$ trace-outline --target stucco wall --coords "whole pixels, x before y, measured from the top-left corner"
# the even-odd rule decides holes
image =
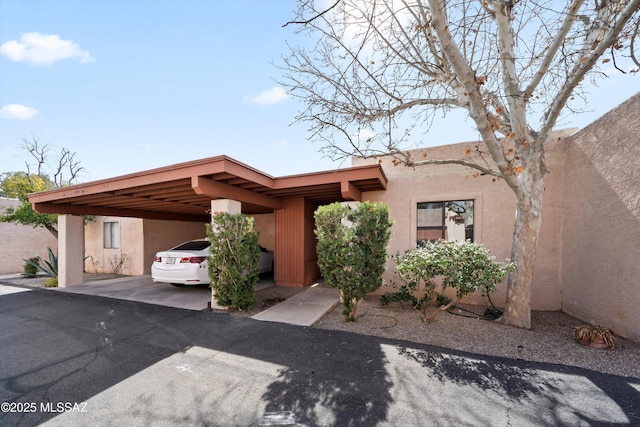
[[[636,95],[578,133],[568,140],[565,171],[565,218],[563,230],[563,288],[562,309],[567,313],[590,323],[611,328],[619,334],[640,343],[640,115],[640,93]]]
[[[416,203],[473,199],[475,203],[474,240],[486,246],[499,261],[510,257],[515,214],[515,197],[511,189],[502,180],[495,180],[490,176],[475,176],[472,170],[458,165],[428,165],[413,169],[402,166],[394,166],[390,157],[378,159],[353,158],[353,166],[381,162],[389,181],[387,191],[365,193],[362,198],[373,201],[383,201],[389,205],[391,217],[394,222],[389,250],[391,254],[402,252],[416,244]],[[557,310],[561,309],[560,272],[560,236],[562,212],[562,164],[564,160],[564,145],[561,137],[570,132],[558,132],[549,143],[547,151],[547,166],[552,173],[547,176],[545,198],[543,208],[543,225],[541,229],[532,295],[532,308],[538,310]],[[415,158],[428,158],[443,159],[464,157],[468,148],[474,149],[475,143],[463,143],[412,151]],[[502,306],[506,300],[506,283],[502,282],[491,299],[497,306]],[[396,278],[392,272],[394,264],[390,262],[384,279],[387,284]],[[468,298],[468,302],[487,303],[481,297]],[[382,293],[389,289],[383,288],[377,292]]]
[[[255,223],[255,229],[260,232],[259,239],[259,244],[264,247],[268,249],[273,251],[275,248],[275,214],[259,214],[253,216]]]
[[[23,272],[23,259],[39,256],[48,259],[47,247],[51,247],[53,251],[57,254],[57,239],[47,230],[43,228],[35,228],[18,224],[0,222],[0,274],[4,274],[19,273]],[[15,208],[19,206],[20,202],[14,199],[0,198],[0,212],[4,212],[5,208]]]
[[[113,273],[122,262],[120,273],[126,275],[143,275],[143,260],[141,243],[143,238],[142,220],[137,218],[107,217],[97,216],[94,221],[85,224],[85,271],[93,273]],[[119,237],[118,248],[104,248],[104,222],[117,222],[119,226]]]
[[[140,239],[144,242],[144,252],[142,272],[135,274],[149,274],[154,257],[157,252],[168,249],[184,242],[195,239],[201,239],[206,237],[206,227],[205,223],[173,221],[153,220],[144,220],[144,237]]]
[[[125,262],[122,271],[123,275],[141,275],[149,273],[154,256],[157,252],[168,249],[188,240],[206,238],[206,225],[202,223],[140,219],[136,218],[104,217],[98,216],[94,222],[88,223],[85,227],[85,271],[100,273],[113,273],[115,265],[124,258]],[[275,227],[273,214],[255,215],[256,227],[260,232],[259,244],[273,251],[275,244]],[[120,231],[119,249],[104,249],[104,224],[108,221],[115,221],[119,223]]]

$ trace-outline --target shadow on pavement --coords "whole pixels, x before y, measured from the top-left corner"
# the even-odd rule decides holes
[[[49,421],[46,425],[205,425],[238,426],[271,425],[265,414],[294,414],[296,425],[439,425],[451,422],[457,425],[477,425],[480,416],[492,416],[497,425],[506,425],[503,413],[497,418],[497,410],[522,411],[521,420],[535,421],[540,412],[544,412],[542,426],[579,419],[591,425],[608,425],[605,421],[581,410],[595,398],[582,396],[596,391],[616,420],[629,420],[629,425],[640,424],[640,387],[634,389],[629,379],[571,367],[526,362],[454,352],[429,346],[349,333],[258,321],[212,312],[199,312],[108,298],[38,290],[0,296],[0,400],[14,405],[88,401],[88,414],[46,410],[0,412],[0,425],[30,426]],[[578,395],[577,404],[569,401]]]

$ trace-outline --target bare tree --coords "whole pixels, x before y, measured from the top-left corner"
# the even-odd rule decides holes
[[[66,148],[62,148],[55,164],[51,167],[52,171],[48,173],[51,148],[49,144],[41,144],[39,138],[34,137],[30,139],[23,139],[23,147],[30,155],[32,161],[25,161],[27,172],[9,172],[0,176],[0,194],[6,194],[10,197],[18,198],[22,203],[16,208],[7,208],[0,212],[0,222],[9,222],[45,228],[57,238],[57,214],[46,214],[35,212],[28,200],[28,194],[68,185],[74,183],[85,169],[80,166],[80,161],[75,160],[75,153]],[[85,217],[85,220],[91,220],[91,217]]]
[[[499,178],[514,191],[517,210],[511,256],[518,268],[509,276],[504,321],[511,325],[530,328],[530,297],[534,261],[541,220],[545,175],[545,145],[562,111],[577,111],[576,100],[586,100],[585,90],[594,78],[605,75],[598,64],[635,60],[633,43],[637,37],[640,0],[503,1],[493,0],[340,0],[330,3],[300,0],[297,18],[286,25],[297,23],[299,32],[312,35],[310,47],[292,47],[289,55],[284,58],[285,87],[305,105],[295,120],[309,122],[312,139],[322,142],[323,151],[335,159],[356,155],[362,156],[391,155],[400,163],[411,166],[456,163]],[[463,159],[412,159],[405,146],[413,129],[428,130],[437,112],[445,114],[454,109],[464,109],[473,120],[482,142]]]
[[[50,149],[48,144],[41,145],[39,139],[33,136],[31,141],[23,137],[23,148],[35,159],[35,163],[36,169],[35,173],[38,177],[43,175],[43,167],[46,165],[48,156],[49,150]],[[30,162],[25,160],[25,165],[27,170],[27,174],[32,174],[31,170],[32,166]]]
[[[52,147],[48,144],[41,144],[40,139],[33,136],[31,140],[23,138],[23,147],[31,156],[35,160],[35,164],[25,161],[28,176],[32,174],[32,169],[35,168],[35,174],[40,177],[52,181],[53,187],[60,187],[72,184],[78,179],[80,174],[85,170],[75,158],[76,153],[65,147],[61,148],[60,153],[56,160],[51,174],[52,180],[48,175],[45,169],[49,164],[50,154]]]

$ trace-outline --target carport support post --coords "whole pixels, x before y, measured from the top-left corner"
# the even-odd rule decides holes
[[[241,202],[233,200],[227,199],[217,199],[215,200],[211,200],[211,210],[212,216],[223,212],[231,214],[236,214],[241,213]],[[213,288],[211,290],[212,293],[211,298],[211,307],[218,309],[227,309],[228,307],[218,305],[215,298],[215,292]]]
[[[63,215],[59,215],[58,220],[58,287],[67,287],[83,284],[83,266],[84,262],[83,258],[84,228],[83,216]]]

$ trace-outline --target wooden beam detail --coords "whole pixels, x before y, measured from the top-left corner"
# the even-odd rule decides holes
[[[130,209],[105,208],[86,206],[73,206],[60,204],[34,203],[32,208],[36,211],[42,213],[68,214],[75,215],[88,215],[105,216],[128,217],[165,220],[197,222],[209,222],[211,217],[207,214],[201,215],[164,212],[147,211]]]
[[[358,201],[362,201],[362,195],[361,191],[357,188],[349,181],[341,181],[341,193],[343,198],[349,200]]]
[[[268,207],[274,209],[281,209],[282,204],[279,199],[219,182],[197,175],[192,177],[191,185],[196,194],[208,196],[214,199],[222,198],[236,200],[244,203],[248,203]]]

